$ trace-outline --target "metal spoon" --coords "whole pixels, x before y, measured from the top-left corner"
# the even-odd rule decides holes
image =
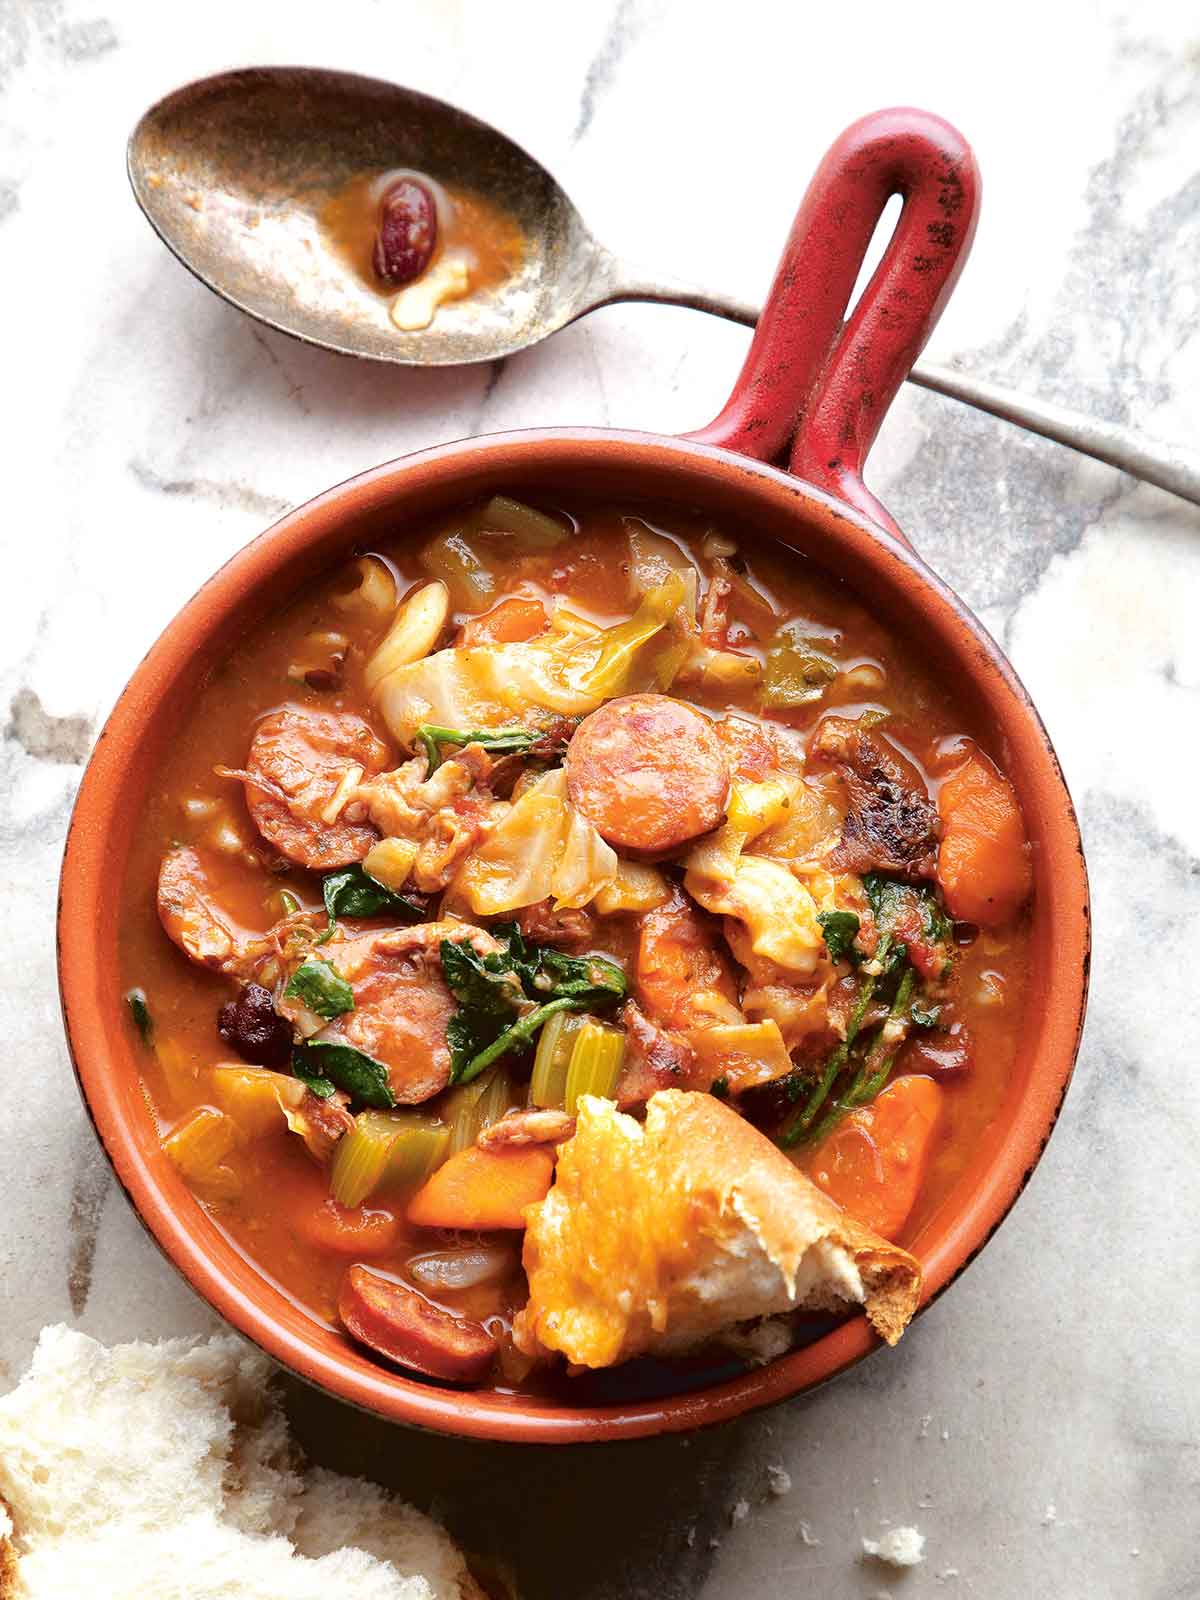
[[[759,309],[675,279],[649,276],[617,258],[591,235],[574,206],[553,178],[521,148],[485,123],[439,100],[383,81],[346,73],[306,68],[253,68],[201,79],[167,96],[145,113],[130,138],[126,160],[135,197],[162,240],[210,289],[269,326],[326,349],[403,365],[451,365],[500,359],[532,345],[597,307],[621,301],[649,301],[692,307],[753,327]],[[389,320],[387,302],[334,247],[319,219],[352,180],[398,167],[412,168],[483,194],[514,217],[527,242],[523,263],[513,276],[487,294],[442,306],[429,329],[403,334]],[[947,368],[921,363],[910,374],[912,381],[1036,432],[1200,505],[1200,458],[1182,449]]]

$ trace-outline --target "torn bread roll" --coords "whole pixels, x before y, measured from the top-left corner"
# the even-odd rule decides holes
[[[644,1126],[596,1097],[581,1100],[575,1137],[560,1148],[555,1184],[544,1201],[528,1210],[524,1257],[531,1297],[515,1322],[515,1341],[528,1355],[557,1350],[578,1366],[603,1368],[645,1353],[668,1354],[691,1349],[738,1323],[794,1310],[838,1310],[861,1304],[876,1331],[890,1344],[896,1343],[918,1305],[922,1278],[917,1260],[846,1215],[773,1144],[729,1107],[708,1094],[666,1089],[649,1099]]]
[[[232,1336],[123,1344],[111,1349],[59,1325],[44,1330],[27,1375],[0,1403],[0,1600],[219,1600],[324,1600],[340,1595],[360,1600],[485,1600],[462,1554],[436,1522],[373,1484],[319,1468],[306,1469],[290,1438],[268,1359]]]

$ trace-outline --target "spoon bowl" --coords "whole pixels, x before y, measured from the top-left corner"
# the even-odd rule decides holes
[[[495,360],[537,342],[610,297],[616,282],[616,261],[591,235],[567,195],[543,167],[503,134],[459,109],[419,92],[355,74],[309,68],[255,68],[228,72],[187,85],[154,104],[139,121],[128,143],[128,169],[135,197],[162,240],[201,281],[232,304],[273,327],[322,348],[403,365],[449,365]],[[524,241],[524,256],[513,274],[494,288],[442,306],[428,329],[402,333],[389,320],[389,295],[372,289],[327,238],[321,220],[331,203],[356,179],[397,168],[413,168],[442,182],[465,183],[514,218]]]

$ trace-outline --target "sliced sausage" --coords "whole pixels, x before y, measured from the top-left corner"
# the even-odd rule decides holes
[[[841,840],[827,859],[831,869],[859,873],[878,870],[916,878],[933,877],[937,858],[939,819],[923,779],[911,762],[879,730],[839,716],[827,716],[821,721],[809,749],[810,759],[834,764],[845,781],[849,799]]]
[[[648,853],[672,851],[716,827],[724,817],[730,786],[730,771],[712,723],[692,707],[664,695],[643,694],[614,699],[584,719],[571,741],[565,762],[569,800],[612,846]]]
[[[343,1276],[337,1310],[344,1327],[355,1339],[392,1361],[432,1378],[454,1383],[476,1383],[484,1378],[497,1350],[495,1342],[479,1323],[451,1314],[427,1300],[413,1287],[384,1278],[364,1266],[354,1265]]]
[[[392,1093],[399,1104],[420,1104],[449,1084],[451,1062],[446,1028],[458,1005],[443,979],[440,957],[441,940],[469,940],[482,955],[500,948],[492,936],[465,923],[438,922],[366,933],[325,946],[324,956],[353,989],[354,1007],[316,1034],[316,1042],[350,1045],[386,1066]],[[286,1015],[290,1005],[285,999],[280,1005]]]
[[[193,962],[219,972],[247,976],[270,947],[270,940],[247,935],[214,901],[200,852],[190,847],[178,847],[168,851],[160,866],[156,900],[159,918],[168,936]]]
[[[261,835],[287,858],[311,870],[325,872],[360,861],[379,838],[375,829],[365,823],[344,821],[337,804],[340,788],[356,767],[362,780],[377,775],[389,765],[389,750],[362,719],[352,714],[291,706],[268,715],[257,724],[243,776],[248,810]]]
[[[743,1020],[736,1004],[737,990],[731,965],[722,952],[716,923],[701,910],[678,888],[667,904],[640,916],[635,981],[637,1000],[653,1019],[670,1028],[684,1029],[719,1022]]]

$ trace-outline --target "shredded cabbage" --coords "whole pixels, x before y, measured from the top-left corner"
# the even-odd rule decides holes
[[[391,733],[408,745],[422,722],[454,727],[500,727],[525,723],[539,712],[570,716],[587,714],[613,695],[624,693],[645,681],[656,682],[654,641],[685,608],[686,592],[683,580],[677,573],[646,595],[632,619],[603,630],[564,610],[557,611],[548,629],[530,641],[443,650],[390,672],[373,686],[373,693]]]
[[[758,783],[738,782],[733,787],[726,822],[687,856],[684,887],[703,908],[744,925],[752,953],[787,971],[806,974],[814,972],[825,947],[813,896],[782,862],[746,853],[747,846],[786,821],[802,781],[790,775],[781,774]]]
[[[453,887],[454,898],[463,898],[477,916],[496,916],[551,898],[557,908],[575,908],[588,904],[600,890],[615,882],[618,864],[616,854],[566,800],[566,775],[558,768],[531,785],[465,862]]]

